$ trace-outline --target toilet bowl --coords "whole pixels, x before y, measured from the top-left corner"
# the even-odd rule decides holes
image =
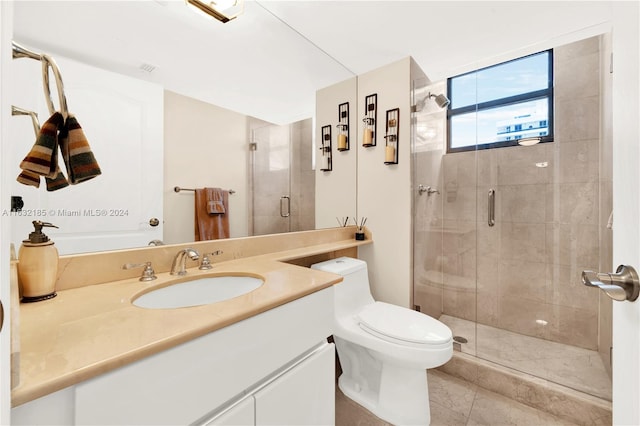
[[[366,262],[348,257],[343,257],[311,265],[311,268],[333,273],[343,276],[343,281],[335,286],[334,307],[335,311],[334,326],[334,338],[342,370],[338,383],[340,390],[348,397],[364,407],[380,418],[395,425],[428,425],[430,421],[429,401],[426,369],[442,365],[451,358],[453,349],[452,332],[446,325],[427,315],[402,307],[374,300],[370,292]]]

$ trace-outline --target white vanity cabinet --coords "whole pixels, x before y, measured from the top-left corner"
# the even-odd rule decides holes
[[[335,421],[335,353],[333,344],[327,344],[303,362],[297,365],[285,374],[255,393],[256,425],[332,425]],[[331,370],[331,374],[326,373]]]
[[[228,326],[39,399],[12,409],[12,424],[52,424],[169,425],[213,422],[213,424],[243,424],[246,419],[254,419],[247,424],[332,424],[334,420],[334,346],[325,341],[332,333],[333,309],[333,288],[329,287]],[[48,409],[52,404],[44,404],[55,397],[55,411]],[[231,407],[224,414],[220,408]],[[221,414],[217,419],[213,420],[215,413]]]
[[[323,344],[301,359],[292,363],[284,369],[258,385],[246,395],[215,412],[201,424],[208,426],[255,425],[329,425],[335,422],[335,406],[334,397],[335,381],[332,374],[326,374],[329,370],[334,371],[335,354],[333,344]]]
[[[245,397],[220,413],[209,419],[203,424],[206,426],[240,426],[255,425],[255,399],[252,394]]]

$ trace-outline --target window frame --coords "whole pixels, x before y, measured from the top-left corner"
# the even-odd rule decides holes
[[[533,91],[517,95],[469,105],[462,107],[447,109],[447,140],[446,153],[462,152],[514,146],[518,146],[518,139],[506,141],[499,141],[453,148],[451,146],[451,118],[459,115],[473,112],[477,113],[486,110],[525,102],[538,100],[546,98],[548,103],[548,135],[541,137],[540,143],[554,142],[554,102],[553,49],[549,49],[489,66],[451,77],[447,79],[447,96],[453,103],[451,83],[453,79],[482,71],[488,69],[497,67],[529,57],[544,53],[548,53],[548,66],[547,73],[548,79],[547,88]]]

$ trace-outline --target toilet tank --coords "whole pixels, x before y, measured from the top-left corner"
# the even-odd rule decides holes
[[[334,286],[334,301],[335,315],[340,316],[347,314],[356,314],[363,306],[375,302],[370,291],[367,266],[366,262],[361,260],[347,257],[341,257],[334,259],[311,265],[311,268],[340,275],[344,277],[342,282]]]

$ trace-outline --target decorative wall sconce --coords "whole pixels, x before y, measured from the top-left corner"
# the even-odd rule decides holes
[[[322,127],[322,135],[320,151],[322,152],[321,163],[321,171],[332,171],[332,147],[331,126],[327,125]]]
[[[388,165],[393,164],[398,164],[398,151],[399,129],[399,107],[391,110],[386,110],[386,133],[385,138],[386,142],[385,153],[385,159],[384,163]]]
[[[338,119],[339,123],[336,127],[338,128],[338,139],[337,151],[344,151],[349,150],[349,144],[350,140],[349,135],[349,104],[350,103],[346,102],[339,105],[338,110]]]
[[[372,94],[365,97],[365,117],[362,119],[365,124],[363,136],[363,141],[362,145],[365,147],[371,147],[376,146],[376,134],[377,106],[377,94]]]

